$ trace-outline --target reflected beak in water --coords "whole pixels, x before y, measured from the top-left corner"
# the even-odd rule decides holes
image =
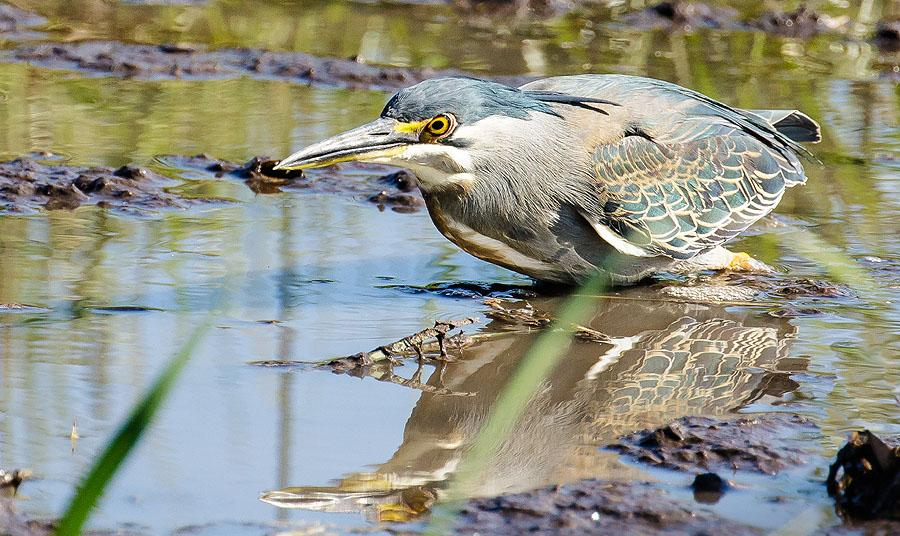
[[[293,154],[279,162],[273,169],[280,170],[299,170],[323,167],[342,162],[354,161],[387,162],[393,157],[403,153],[408,146],[419,142],[418,127],[422,125],[402,123],[390,118],[380,118],[372,122],[312,145]]]

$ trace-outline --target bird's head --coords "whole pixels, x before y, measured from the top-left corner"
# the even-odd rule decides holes
[[[480,158],[517,148],[514,141],[535,130],[525,126],[536,118],[560,118],[556,105],[570,105],[593,108],[590,104],[613,104],[600,99],[583,98],[551,92],[522,90],[501,84],[471,78],[454,77],[431,79],[400,91],[389,100],[379,118],[369,123],[307,147],[280,161],[275,169],[311,169],[351,161],[383,163],[411,169],[423,179],[438,180],[442,177],[474,172]]]

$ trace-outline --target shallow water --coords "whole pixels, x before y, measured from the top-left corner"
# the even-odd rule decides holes
[[[481,300],[406,289],[438,282],[529,284],[526,279],[463,254],[439,235],[425,213],[380,211],[362,197],[295,191],[257,196],[239,181],[203,179],[156,156],[204,152],[239,162],[259,153],[277,156],[377,115],[387,95],[244,79],[200,82],[120,80],[0,64],[0,154],[6,159],[45,149],[88,165],[136,163],[187,180],[184,190],[233,202],[136,218],[92,208],[0,218],[0,302],[30,305],[0,312],[0,466],[32,468],[37,478],[21,487],[20,510],[36,518],[58,515],[89,464],[134,401],[210,308],[216,308],[214,323],[151,432],[116,479],[91,521],[92,527],[136,526],[153,534],[209,523],[208,532],[264,532],[283,522],[351,528],[377,516],[376,503],[397,503],[441,487],[533,338],[483,323],[472,330],[497,335],[463,352],[458,362],[424,370],[423,382],[453,390],[458,397],[304,368],[277,369],[250,366],[254,360],[315,360],[368,350],[444,319],[484,314]],[[812,451],[830,456],[849,430],[865,427],[884,434],[900,433],[900,162],[898,85],[886,78],[892,59],[866,44],[825,36],[799,42],[748,31],[668,35],[602,24],[609,11],[543,24],[506,23],[502,32],[440,7],[222,1],[175,7],[86,1],[21,3],[49,17],[52,39],[107,38],[296,50],[406,65],[461,68],[515,74],[609,71],[651,75],[681,83],[743,108],[800,108],[822,123],[825,141],[812,149],[824,164],[809,164],[807,186],[790,190],[777,211],[739,242],[738,248],[782,269],[784,278],[831,278],[826,266],[791,249],[793,229],[810,230],[877,281],[877,289],[855,297],[775,297],[759,306],[714,306],[652,301],[653,289],[629,290],[599,302],[589,325],[612,338],[612,344],[574,342],[561,366],[548,378],[474,494],[493,494],[582,478],[656,478],[684,485],[678,478],[623,463],[597,448],[628,432],[687,415],[791,410],[811,416],[823,432],[807,439]],[[711,509],[768,529],[818,508],[814,524],[832,524],[819,464],[771,483],[754,483]],[[292,510],[259,501],[260,493],[287,487],[332,500]],[[815,307],[820,313],[779,319],[768,312]],[[552,311],[559,300],[540,297],[533,304]],[[408,365],[393,371],[409,379],[416,367]],[[80,437],[74,445],[68,436],[75,419]],[[767,499],[787,494],[794,498],[776,506]]]

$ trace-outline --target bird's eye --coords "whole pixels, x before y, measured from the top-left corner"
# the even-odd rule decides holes
[[[431,119],[426,125],[422,135],[423,141],[430,141],[439,139],[447,135],[451,130],[455,123],[455,122],[452,116],[444,114],[440,114]]]

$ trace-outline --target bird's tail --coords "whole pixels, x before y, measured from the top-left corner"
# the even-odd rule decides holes
[[[796,142],[803,142],[816,143],[821,140],[821,133],[819,125],[807,115],[797,110],[745,110],[759,117],[771,125],[779,132],[790,139]]]

